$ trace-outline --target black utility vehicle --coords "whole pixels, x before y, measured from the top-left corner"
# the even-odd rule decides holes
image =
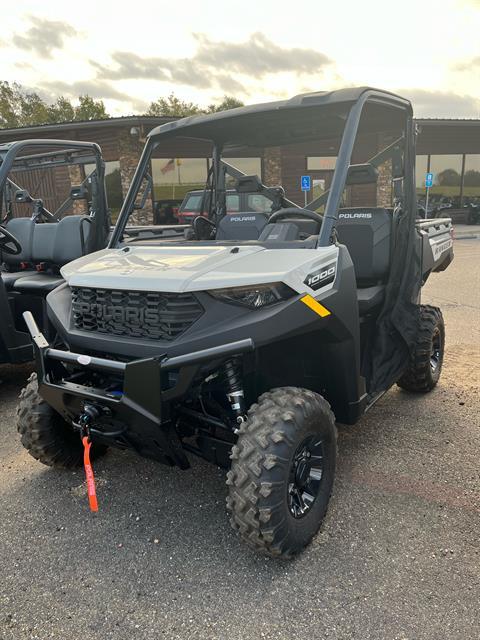
[[[29,312],[24,315],[34,342],[38,372],[21,394],[17,423],[25,447],[43,464],[69,467],[82,463],[82,441],[97,456],[109,446],[126,448],[169,465],[189,468],[189,454],[195,454],[227,469],[228,508],[233,526],[248,544],[273,556],[288,557],[302,549],[316,533],[324,517],[333,486],[336,456],[336,420],[353,425],[394,383],[411,392],[428,392],[438,383],[443,361],[444,326],[440,309],[420,304],[420,290],[432,271],[444,270],[453,258],[450,219],[418,221],[414,179],[415,133],[410,102],[398,96],[368,87],[300,95],[289,100],[182,119],[152,130],[107,250],[73,261],[61,270],[66,282],[47,297],[48,316],[64,347],[51,346]],[[124,233],[155,148],[183,137],[211,140],[213,166],[205,188],[212,202],[210,218],[198,216],[183,238],[153,232],[134,238]],[[301,142],[316,143],[319,156],[327,150],[338,156],[330,190],[303,208],[285,202],[282,189],[267,190],[256,176],[237,175],[237,190],[271,194],[272,214],[245,212],[226,216],[226,172],[236,172],[222,161],[222,153],[244,147],[278,147]],[[351,206],[370,197],[372,205]]]
[[[74,259],[106,246],[109,229],[107,205],[104,184],[104,165],[99,147],[92,143],[50,140],[24,140],[0,145],[0,363],[18,363],[30,361],[33,357],[31,340],[22,316],[25,310],[32,311],[43,330],[52,339],[46,315],[45,299],[48,293],[64,281],[59,271],[62,266]],[[55,199],[55,180],[69,180],[68,168],[88,168],[81,183],[71,188],[67,198],[51,213],[44,202]],[[71,215],[73,202],[83,201],[85,214]],[[43,195],[33,197],[18,182],[34,186]]]

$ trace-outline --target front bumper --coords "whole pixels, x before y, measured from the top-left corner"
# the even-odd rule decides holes
[[[39,393],[67,422],[75,425],[87,405],[94,406],[100,417],[89,429],[93,440],[116,446],[135,449],[141,456],[154,458],[166,464],[188,468],[188,462],[171,419],[170,406],[172,402],[186,396],[201,367],[207,363],[254,351],[254,342],[249,338],[174,357],[158,356],[135,360],[126,363],[52,348],[39,329],[31,313],[24,312],[24,319],[32,338],[37,368]],[[97,386],[88,379],[102,379],[103,374],[109,383]],[[166,377],[169,372],[175,372],[173,387],[166,384]]]

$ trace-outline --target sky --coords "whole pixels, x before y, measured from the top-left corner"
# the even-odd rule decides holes
[[[83,0],[78,4],[57,0],[15,0],[3,14],[0,41],[0,80],[15,81],[52,102],[61,94],[73,99],[86,93],[105,102],[108,111],[115,116],[145,112],[150,102],[174,92],[180,98],[203,105],[219,102],[226,93],[249,104],[290,97],[305,92],[366,85],[394,91],[412,100],[416,117],[480,117],[480,0],[320,0],[242,0],[238,2],[138,0],[121,4],[120,0]]]

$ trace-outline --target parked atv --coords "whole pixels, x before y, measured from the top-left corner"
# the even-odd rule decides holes
[[[316,533],[325,515],[334,481],[337,448],[335,421],[353,424],[395,383],[410,392],[425,393],[436,387],[442,368],[445,333],[440,309],[420,303],[420,290],[432,271],[444,270],[453,258],[450,219],[418,221],[414,179],[415,137],[411,104],[397,95],[369,88],[303,94],[290,100],[235,109],[227,112],[191,117],[162,125],[151,132],[108,248],[65,265],[61,271],[66,282],[47,297],[48,316],[64,347],[50,346],[30,313],[24,314],[35,346],[37,373],[22,392],[17,421],[23,444],[35,458],[47,465],[73,467],[85,460],[91,507],[96,508],[89,455],[98,456],[109,446],[130,449],[143,456],[187,470],[191,453],[227,469],[228,507],[232,525],[249,545],[275,557],[289,557],[303,549]],[[272,214],[247,212],[226,216],[225,166],[221,154],[230,147],[265,147],[310,142],[328,147],[337,139],[338,156],[330,190],[304,208],[284,203],[281,189],[272,195]],[[198,216],[184,239],[157,234],[130,237],[124,233],[154,149],[184,136],[213,142],[213,167],[205,188],[213,205],[209,218]],[[387,194],[385,166],[389,169],[388,187],[392,190],[392,206],[339,207],[345,194],[372,194],[376,200]],[[368,162],[352,165],[353,144],[386,140]],[[256,176],[238,176],[237,189],[268,191]]]
[[[19,363],[33,360],[31,339],[21,315],[26,310],[32,311],[48,337],[53,338],[46,319],[45,299],[48,293],[64,281],[60,273],[61,267],[72,260],[106,246],[109,229],[109,223],[104,181],[104,165],[99,147],[94,143],[48,140],[25,140],[0,145],[0,326],[0,363]],[[43,203],[52,197],[53,183],[61,171],[67,172],[68,167],[86,167],[90,169],[81,183],[72,187],[68,197],[51,213]],[[18,184],[19,180],[45,185],[42,198],[30,195],[29,191]],[[70,215],[73,203],[83,201],[85,214]],[[20,213],[22,217],[15,217],[15,213]]]

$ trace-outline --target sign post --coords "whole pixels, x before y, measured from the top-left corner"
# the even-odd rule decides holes
[[[304,193],[305,197],[305,208],[307,205],[307,194],[311,189],[311,177],[308,175],[304,175],[302,176],[301,177],[301,189]]]
[[[433,185],[433,173],[428,173],[426,174],[425,183],[426,191],[425,212],[425,219],[428,218],[428,212],[429,194],[429,190]]]

